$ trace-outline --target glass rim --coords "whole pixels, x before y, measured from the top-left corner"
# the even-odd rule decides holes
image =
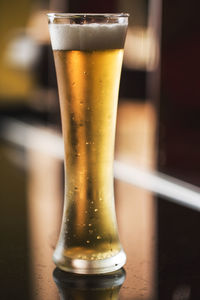
[[[128,13],[47,13],[48,18],[55,18],[59,19],[70,18],[90,18],[99,17],[111,19],[114,18],[126,18],[130,16]]]

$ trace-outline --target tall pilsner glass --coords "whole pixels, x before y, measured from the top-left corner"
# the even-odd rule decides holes
[[[53,258],[55,263],[60,269],[71,272],[83,274],[94,274],[111,272],[120,268],[124,265],[126,257],[119,240],[116,219],[113,188],[113,164],[116,117],[120,77],[123,55],[123,51],[128,21],[128,14],[53,14],[48,14],[50,35],[54,56],[58,85],[65,152],[65,197],[63,217],[60,236]]]

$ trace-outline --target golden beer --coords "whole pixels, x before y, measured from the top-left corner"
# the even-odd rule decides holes
[[[85,49],[53,49],[57,78],[61,111],[62,127],[65,149],[65,201],[62,226],[59,241],[54,254],[54,262],[63,270],[79,273],[99,273],[110,272],[120,268],[125,263],[125,255],[119,241],[115,214],[113,184],[113,164],[116,117],[119,84],[123,55],[123,48],[110,47],[90,47],[83,47]],[[77,30],[82,29],[80,24]]]

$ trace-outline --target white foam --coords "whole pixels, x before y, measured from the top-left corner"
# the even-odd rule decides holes
[[[112,49],[119,49],[124,47],[124,43],[126,34],[127,24],[98,24],[94,23],[92,24],[49,24],[50,37],[53,50],[85,50]]]

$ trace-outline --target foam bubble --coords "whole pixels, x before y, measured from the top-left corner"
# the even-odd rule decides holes
[[[127,24],[98,24],[94,23],[92,24],[49,24],[50,37],[53,50],[82,50],[89,51],[87,50],[110,49],[119,49],[124,47],[124,43],[126,34]]]

